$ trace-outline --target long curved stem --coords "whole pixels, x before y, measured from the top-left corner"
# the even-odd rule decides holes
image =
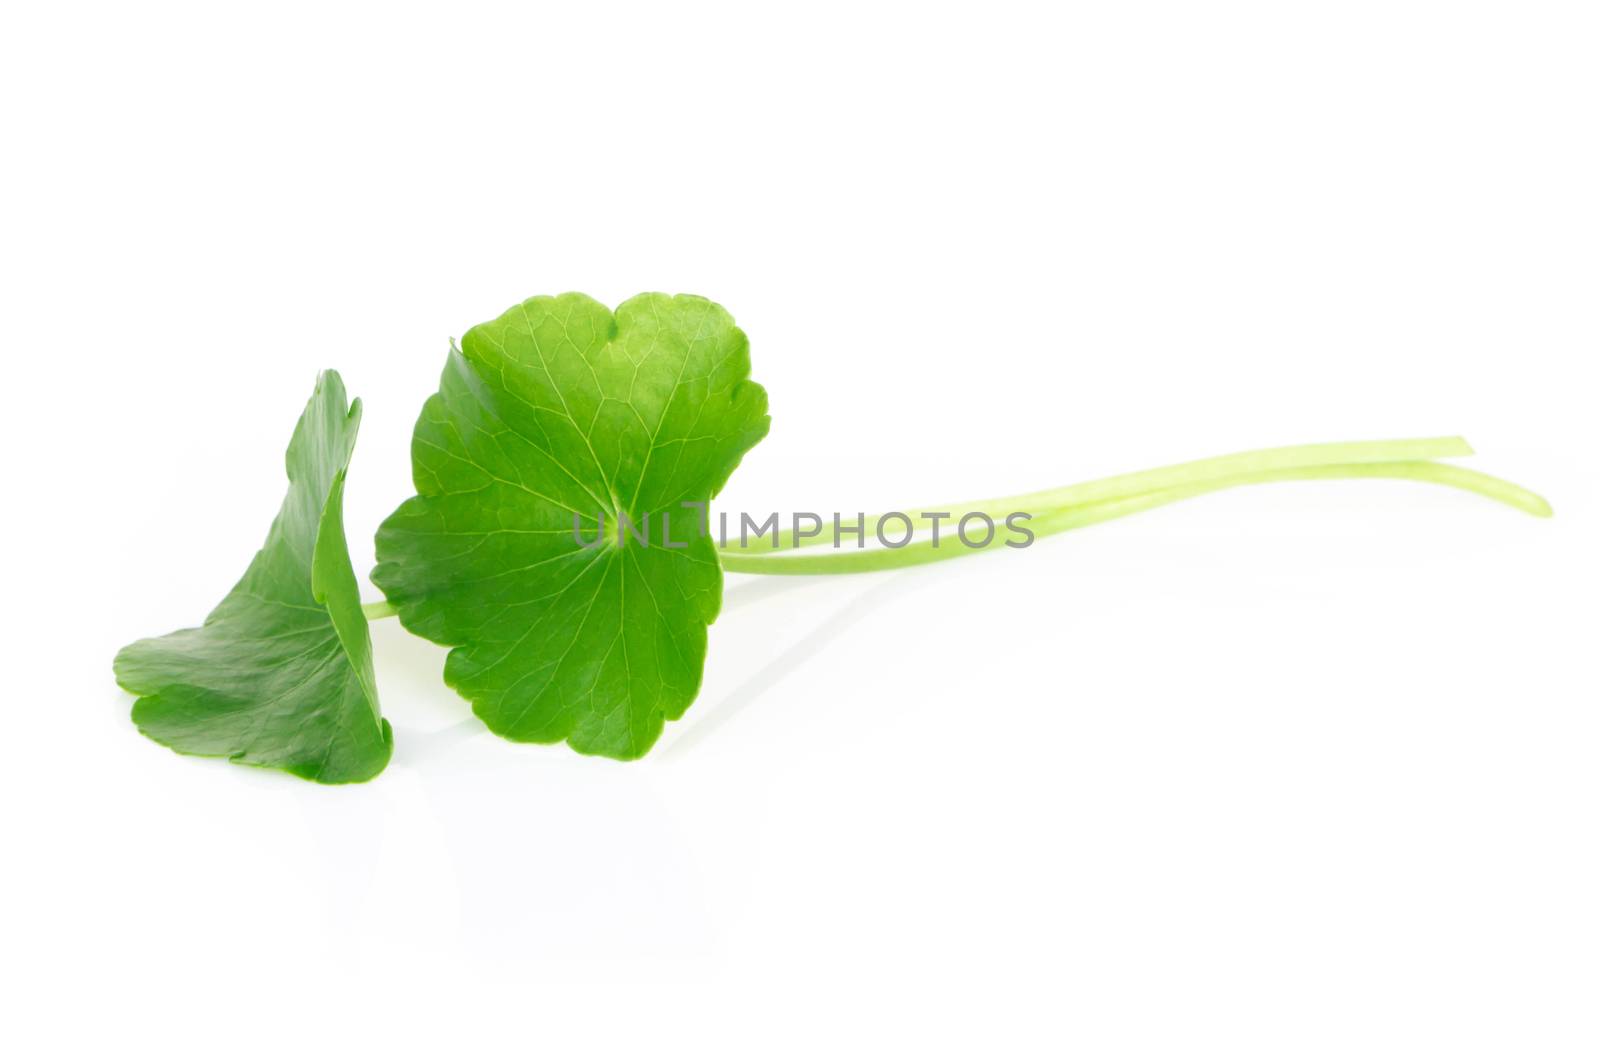
[[[1422,461],[1473,455],[1473,449],[1463,437],[1451,437],[1323,443],[1269,448],[1207,458],[1022,494],[947,505],[920,507],[904,512],[915,520],[923,515],[946,514],[954,522],[967,513],[980,512],[999,517],[1014,511],[1087,504],[1135,496],[1178,486],[1287,469],[1386,462]],[[790,530],[777,531],[770,547],[740,548],[738,555],[764,555],[801,547],[832,543],[835,538],[831,524],[822,533],[794,538]],[[864,532],[872,535],[881,516],[866,516]]]
[[[1543,498],[1510,482],[1463,468],[1426,461],[1318,463],[1230,473],[1205,471],[1199,479],[1150,489],[1114,484],[1137,475],[1017,497],[1016,502],[994,500],[962,505],[967,510],[991,508],[1002,513],[1020,509],[1034,515],[1028,525],[1036,538],[1105,521],[1227,488],[1281,481],[1350,478],[1392,478],[1440,484],[1478,493],[1539,517],[1549,517],[1552,509]],[[1006,548],[993,544],[973,548],[947,538],[941,545],[927,539],[898,547],[792,555],[722,551],[722,568],[731,572],[783,575],[841,574],[889,570]],[[1078,493],[1109,492],[1113,495],[1086,501]],[[1162,472],[1143,472],[1147,478]]]

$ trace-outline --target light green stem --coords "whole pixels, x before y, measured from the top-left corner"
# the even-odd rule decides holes
[[[986,500],[945,509],[956,515],[981,510],[994,516],[1022,510],[1034,516],[1027,524],[1036,538],[1117,518],[1227,488],[1280,481],[1349,478],[1393,478],[1445,485],[1484,495],[1539,517],[1549,517],[1552,509],[1543,498],[1508,481],[1455,466],[1424,461],[1316,463],[1227,471],[1212,466],[1227,461],[1251,463],[1247,457],[1268,457],[1338,446],[1308,446],[1213,460],[1036,493],[1007,500]],[[947,534],[940,544],[926,538],[898,548],[878,548],[789,555],[770,552],[721,551],[722,568],[731,572],[783,575],[842,574],[888,570],[1007,548],[1001,541],[974,548]],[[1150,479],[1167,480],[1166,487],[1155,487]]]
[[[920,507],[904,512],[915,520],[925,514],[948,514],[952,523],[967,513],[982,512],[998,518],[1013,511],[1094,503],[1228,477],[1303,467],[1426,460],[1470,456],[1474,451],[1463,437],[1451,437],[1323,443],[1262,449],[1203,459],[1034,492],[951,505]],[[768,547],[743,547],[737,554],[766,554],[808,546],[833,543],[835,537],[831,521],[821,533],[794,538],[790,530],[778,531]],[[872,535],[881,516],[867,516],[864,523],[864,533]]]
[[[375,602],[365,603],[361,606],[365,618],[369,621],[396,616],[398,611],[386,601],[379,601]]]

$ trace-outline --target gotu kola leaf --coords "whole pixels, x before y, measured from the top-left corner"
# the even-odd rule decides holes
[[[415,426],[412,450],[416,495],[379,527],[374,579],[409,630],[451,648],[444,676],[495,733],[517,741],[566,742],[579,752],[629,760],[647,753],[667,721],[682,716],[699,689],[709,625],[721,607],[722,577],[715,544],[702,526],[705,505],[769,427],[765,390],[749,379],[748,341],[721,307],[700,297],[643,294],[612,310],[581,294],[534,298],[467,332]],[[644,543],[616,528],[622,514],[645,531]],[[608,537],[590,547],[579,542],[575,522],[593,542],[604,520]]]
[[[119,685],[138,696],[131,717],[145,735],[181,753],[225,757],[242,764],[280,769],[324,784],[370,780],[385,768],[392,751],[392,731],[379,710],[368,632],[342,526],[342,490],[360,419],[360,401],[349,404],[338,373],[323,372],[294,432],[285,459],[290,486],[265,543],[242,578],[200,627],[133,643],[119,652],[113,665]]]

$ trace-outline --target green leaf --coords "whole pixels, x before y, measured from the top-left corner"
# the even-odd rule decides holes
[[[444,676],[495,733],[518,741],[568,742],[576,751],[630,760],[648,752],[666,721],[682,716],[699,689],[709,625],[721,607],[722,577],[715,546],[686,502],[707,503],[768,428],[766,391],[749,379],[748,341],[722,307],[696,296],[639,295],[612,311],[583,294],[534,298],[469,331],[448,359],[438,393],[426,402],[414,432],[412,454],[417,492],[379,527],[375,579],[409,631],[451,647]],[[649,546],[614,542],[618,512],[649,523]],[[603,514],[610,539],[587,549],[575,539],[575,517],[592,540]]]
[[[119,685],[138,696],[131,715],[143,734],[185,755],[225,756],[240,764],[276,768],[322,783],[363,782],[382,772],[392,753],[392,730],[379,711],[368,632],[342,526],[342,490],[360,419],[360,400],[347,405],[344,387],[336,371],[323,372],[296,428],[285,458],[290,486],[265,543],[240,581],[199,627],[133,643],[119,652],[113,665]]]

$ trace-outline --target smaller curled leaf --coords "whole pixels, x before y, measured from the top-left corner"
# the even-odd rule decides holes
[[[384,769],[392,753],[392,730],[379,711],[370,640],[342,525],[342,490],[360,419],[360,400],[349,404],[338,373],[324,371],[296,427],[285,458],[290,487],[263,546],[239,582],[200,627],[136,642],[119,651],[113,668],[119,685],[138,696],[131,715],[142,733],[180,753],[228,758],[242,764],[280,769],[309,780],[332,783],[367,781]]]

